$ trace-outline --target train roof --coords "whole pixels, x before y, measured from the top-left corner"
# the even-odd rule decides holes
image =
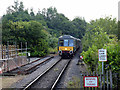
[[[69,39],[75,39],[73,36],[69,35],[62,35],[64,36],[60,36],[59,39],[66,39],[64,38]]]
[[[76,40],[80,41],[82,40],[78,39]]]
[[[74,37],[70,35],[62,35],[64,36],[60,36],[59,39],[75,39],[81,41],[81,40]]]

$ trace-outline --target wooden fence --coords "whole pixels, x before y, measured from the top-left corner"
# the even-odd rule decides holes
[[[94,71],[89,73],[87,72],[88,73],[84,72],[79,72],[81,73],[80,78],[80,82],[81,88],[84,88],[84,90],[110,90],[114,89],[118,90],[120,87],[120,82],[119,73],[112,73],[112,70],[111,69],[107,69],[102,75],[102,72],[101,71],[97,72],[98,71]],[[98,87],[84,87],[84,81],[83,80],[84,76],[98,76],[98,83],[99,83]]]

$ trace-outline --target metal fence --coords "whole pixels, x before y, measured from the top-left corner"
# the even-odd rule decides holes
[[[24,49],[22,46],[23,46],[21,42],[21,49],[20,47],[19,49],[19,45],[8,45],[10,44],[5,45],[1,45],[0,48],[0,53],[1,51],[0,55],[1,53],[0,57],[1,55],[0,59],[4,59],[13,58],[19,56],[19,54],[21,54],[25,53],[27,55],[27,43],[25,43],[25,47],[26,46]]]
[[[0,68],[2,69],[2,73],[3,72],[9,71],[15,68],[19,67],[28,63],[27,59],[27,44],[26,42],[24,46],[26,46],[24,49],[22,46],[23,46],[21,42],[21,49],[20,47],[19,49],[19,45],[14,44],[16,45],[8,45],[10,44],[5,45],[1,45],[0,48]]]

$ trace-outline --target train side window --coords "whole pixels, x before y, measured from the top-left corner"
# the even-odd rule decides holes
[[[64,46],[68,46],[68,40],[64,40]]]
[[[73,40],[69,40],[69,46],[73,46]]]
[[[64,45],[64,41],[62,40],[59,41],[59,46],[63,46]]]

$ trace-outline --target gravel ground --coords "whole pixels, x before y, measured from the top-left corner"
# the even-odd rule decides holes
[[[56,64],[58,65],[56,65],[51,69],[50,70],[49,72],[48,72],[43,76],[34,84],[30,87],[32,88],[37,88],[35,89],[44,88],[51,88],[51,87],[53,83],[56,79],[63,68],[68,61],[63,59],[61,61]]]
[[[45,70],[51,65],[59,60],[60,58],[61,57],[57,56],[53,58],[51,58],[53,59],[48,62],[50,63],[47,63],[39,68],[37,70],[30,74],[29,75],[18,82],[17,82],[10,86],[12,87],[9,88],[23,88],[24,87],[29,83],[34,80],[37,76],[43,72],[45,71],[43,70]]]
[[[25,75],[20,75],[16,76],[2,76],[2,88],[9,88],[12,84],[21,80],[27,76]]]
[[[62,77],[60,81],[57,85],[56,88],[69,88],[69,85],[70,83],[73,84],[73,82],[77,83],[75,82],[79,83],[79,84],[79,85],[76,86],[77,88],[80,87],[80,84],[79,81],[80,83],[79,79],[80,81],[80,73],[81,75],[80,71],[85,72],[87,72],[86,65],[76,65],[79,58],[79,53],[80,55],[81,50],[78,50],[76,54],[73,58],[67,69]]]
[[[10,88],[12,84],[13,86],[17,81],[17,83],[23,79],[29,76],[27,75],[17,75],[15,76],[3,76],[1,77],[0,75],[0,77],[2,81],[1,85],[2,83],[1,87],[4,88]],[[35,61],[36,60],[40,58],[30,58],[30,62]],[[43,59],[40,60],[43,61]]]

